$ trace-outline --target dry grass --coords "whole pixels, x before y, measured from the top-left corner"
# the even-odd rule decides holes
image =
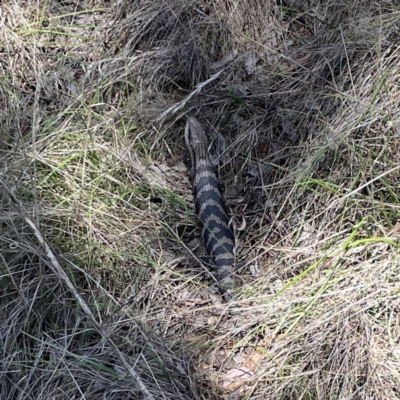
[[[400,207],[399,30],[400,7],[387,2],[359,1],[348,2],[288,0],[284,3],[268,1],[145,0],[112,4],[107,1],[5,1],[0,9],[0,183],[2,187],[0,224],[1,320],[1,399],[333,399],[398,399],[400,395],[400,346],[399,211]],[[221,177],[239,241],[237,283],[241,294],[231,313],[221,301],[198,252],[199,232],[193,212],[190,183],[182,165],[183,127],[187,114],[196,114],[214,140],[213,150],[219,155]]]

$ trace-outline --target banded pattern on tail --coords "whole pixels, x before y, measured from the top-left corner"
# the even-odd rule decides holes
[[[225,300],[230,301],[234,296],[234,282],[233,278],[234,266],[234,238],[230,228],[226,205],[222,193],[216,171],[209,158],[208,153],[208,139],[200,123],[193,117],[189,117],[186,125],[185,134],[185,142],[191,158],[191,165],[190,176],[193,182],[193,191],[196,214],[202,225],[202,237],[207,251],[216,266],[217,278],[221,290],[224,295]]]

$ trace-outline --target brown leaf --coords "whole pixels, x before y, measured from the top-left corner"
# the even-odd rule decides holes
[[[254,372],[259,365],[262,357],[262,355],[256,352],[255,352],[247,358],[244,364],[244,367],[246,367],[250,370]]]
[[[230,391],[236,390],[236,389],[240,387],[252,376],[253,376],[253,372],[248,368],[243,366],[244,367],[234,368],[227,372],[224,377],[222,386],[226,389]]]

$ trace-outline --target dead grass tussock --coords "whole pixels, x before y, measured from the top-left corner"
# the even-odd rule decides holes
[[[362,399],[395,399],[399,397],[398,278],[399,189],[398,36],[396,24],[400,10],[393,5],[368,2],[339,3],[291,1],[278,5],[274,2],[185,1],[119,3],[113,8],[106,2],[34,2],[2,2],[0,31],[2,79],[0,83],[1,183],[16,194],[53,249],[75,288],[67,290],[27,223],[3,190],[1,223],[2,363],[1,393],[20,398],[140,398],[135,385],[108,340],[114,342],[151,397],[159,398]],[[220,173],[239,238],[239,256],[243,263],[236,281],[242,294],[230,313],[212,288],[212,280],[197,248],[198,240],[189,183],[182,166],[182,116],[195,112],[208,130],[220,162]],[[90,321],[71,294],[82,296],[101,327]]]

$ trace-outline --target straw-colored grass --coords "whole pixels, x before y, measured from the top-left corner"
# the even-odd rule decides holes
[[[174,0],[104,1],[4,1],[0,9],[0,277],[1,399],[323,399],[399,399],[400,369],[399,317],[400,297],[399,259],[400,165],[399,7],[395,2],[351,1]],[[222,301],[202,253],[189,179],[185,170],[183,130],[187,115],[197,115],[212,140],[211,157],[216,160],[238,242],[236,282],[240,295],[230,309]]]

